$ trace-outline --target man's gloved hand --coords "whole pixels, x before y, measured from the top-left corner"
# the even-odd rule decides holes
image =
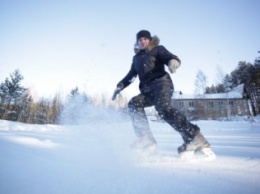
[[[117,85],[117,87],[114,91],[112,98],[112,100],[115,100],[118,94],[122,91],[123,87],[124,87],[122,83],[121,83]]]
[[[175,59],[171,59],[168,63],[168,68],[171,73],[175,73],[176,71],[176,69],[180,67],[180,62],[179,61]]]
[[[112,98],[112,100],[115,100],[118,94],[120,93],[121,89],[117,87],[114,91]]]

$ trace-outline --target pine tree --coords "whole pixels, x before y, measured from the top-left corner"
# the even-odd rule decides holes
[[[255,59],[254,65],[251,69],[252,79],[252,83],[249,87],[251,92],[250,94],[251,102],[253,110],[253,114],[255,115],[260,114],[260,56]],[[257,52],[260,53],[260,51]]]
[[[223,80],[222,84],[222,87],[224,88],[219,88],[219,90],[222,90],[222,92],[229,92],[232,88],[232,79],[231,78],[227,73]],[[221,87],[221,85],[219,86],[220,87]]]
[[[77,87],[73,89],[72,89],[70,93],[67,98],[67,101],[64,106],[59,119],[60,119],[59,122],[63,124],[78,124],[87,120],[87,118],[91,113],[89,109],[90,100],[89,100],[88,96],[84,93],[80,93],[78,87]]]
[[[50,109],[49,111],[50,107],[50,102],[49,100],[45,98],[41,98],[39,102],[37,103],[37,107],[35,115],[35,122],[38,124],[45,124],[50,123],[49,119]]]
[[[19,104],[22,100],[22,98],[26,93],[28,89],[24,87],[21,86],[21,81],[23,80],[23,76],[21,74],[19,70],[15,70],[14,73],[10,74],[10,79],[6,78],[5,82],[1,83],[0,86],[0,95],[1,105],[0,114],[0,118],[11,120],[17,120],[19,115],[20,107],[19,109]]]
[[[258,56],[255,60],[254,64],[256,69],[260,69],[260,56]],[[260,53],[260,51],[257,52]]]
[[[232,87],[233,88],[241,84],[244,84],[245,92],[245,97],[249,99],[250,101],[251,106],[253,114],[254,115],[259,114],[260,112],[260,75],[259,60],[259,56],[255,61],[254,65],[250,63],[246,63],[245,61],[241,62],[239,62],[238,67],[231,73]]]

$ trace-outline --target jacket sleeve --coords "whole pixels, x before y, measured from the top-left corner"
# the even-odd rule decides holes
[[[180,65],[181,64],[181,60],[178,58],[179,57],[175,55],[170,52],[163,46],[159,46],[159,50],[158,54],[160,59],[163,63],[167,65],[168,63],[171,59],[175,59],[179,61]]]
[[[133,67],[133,63],[132,62],[131,68],[127,74],[117,85],[117,87],[121,88],[121,90],[122,90],[128,86],[132,83],[133,83],[137,75],[137,73]]]

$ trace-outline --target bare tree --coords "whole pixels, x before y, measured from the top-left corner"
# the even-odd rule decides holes
[[[198,99],[198,103],[197,101],[199,107],[198,114],[201,116],[206,116],[207,110],[207,105],[205,104],[205,100],[201,100],[199,99],[204,99],[205,97],[206,90],[207,86],[207,78],[205,74],[200,70],[199,70],[196,76],[195,83],[195,95],[196,95]]]
[[[33,100],[29,92],[27,92],[21,99],[20,103],[17,106],[18,111],[16,112],[18,112],[17,117],[17,121],[27,123],[29,123],[31,115],[32,111],[31,113],[31,108],[33,101]]]
[[[58,123],[58,120],[62,110],[63,104],[62,106],[62,101],[60,97],[60,95],[56,94],[54,98],[52,99],[52,103],[51,101],[49,112],[50,110],[49,116],[49,120],[51,124],[55,124]]]
[[[195,86],[195,94],[200,95],[204,95],[205,93],[208,82],[207,77],[201,70],[199,70],[196,76],[195,83],[194,82]]]
[[[217,84],[222,84],[225,76],[226,75],[221,67],[221,66],[218,65],[216,71],[217,69],[216,74],[217,72],[216,79]]]

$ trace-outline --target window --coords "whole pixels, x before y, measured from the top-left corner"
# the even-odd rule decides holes
[[[189,107],[194,107],[194,103],[193,102],[189,102]]]
[[[219,106],[223,106],[223,101],[219,101]]]
[[[183,102],[179,102],[179,106],[182,107],[184,106],[184,103]]]
[[[213,102],[209,102],[209,106],[213,107]]]
[[[234,105],[233,101],[229,101],[229,105],[232,106]]]

